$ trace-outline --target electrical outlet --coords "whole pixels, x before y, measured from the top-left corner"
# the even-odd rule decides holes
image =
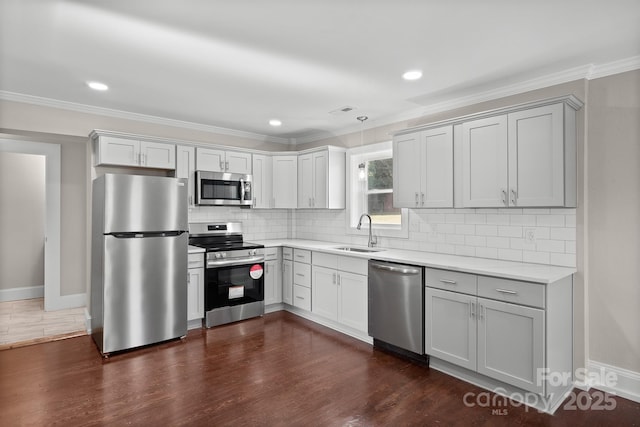
[[[525,229],[525,241],[528,243],[535,243],[535,229]]]

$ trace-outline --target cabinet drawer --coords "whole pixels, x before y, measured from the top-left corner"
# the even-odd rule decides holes
[[[265,248],[265,260],[277,260],[278,258],[278,249],[280,248],[274,247],[270,248]]]
[[[351,257],[340,256],[337,261],[338,263],[338,270],[366,276],[368,275],[368,261],[367,259]]]
[[[293,306],[306,310],[311,311],[311,290],[310,288],[297,285],[294,285],[293,294]]]
[[[288,247],[284,247],[282,248],[283,258],[285,260],[293,260],[293,248]]]
[[[338,256],[336,255],[329,254],[318,252],[313,252],[313,265],[320,266],[332,269],[336,269],[338,264]]]
[[[425,277],[426,286],[445,290],[475,295],[477,291],[477,275],[430,268],[426,268]]]
[[[306,287],[311,287],[311,265],[298,262],[294,262],[294,284]]]
[[[527,282],[495,278],[483,276],[479,276],[478,281],[478,296],[501,301],[541,308],[545,308],[545,285]]]
[[[307,263],[310,264],[311,262],[311,251],[299,249],[294,249],[294,261],[299,262]]]
[[[189,269],[194,268],[199,268],[204,267],[204,253],[195,253],[193,254],[189,254],[188,257],[188,267]]]

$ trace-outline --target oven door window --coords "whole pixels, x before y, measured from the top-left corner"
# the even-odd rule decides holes
[[[239,200],[241,195],[240,183],[236,181],[219,180],[201,179],[201,194],[203,199],[216,200]]]
[[[207,311],[215,308],[237,305],[264,300],[264,281],[263,274],[256,275],[256,265],[261,270],[265,269],[262,263],[237,266],[210,268],[206,270],[205,299],[205,308]]]

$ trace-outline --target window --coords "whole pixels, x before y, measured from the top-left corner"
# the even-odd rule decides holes
[[[393,208],[393,164],[391,142],[360,147],[350,151],[348,164],[349,170],[348,176],[349,182],[347,232],[355,234],[363,233],[355,229],[361,215],[365,212],[371,216],[374,231],[376,235],[392,237],[407,237],[407,209]]]

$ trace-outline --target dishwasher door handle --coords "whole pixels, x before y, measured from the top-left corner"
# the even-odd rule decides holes
[[[420,274],[421,270],[418,268],[407,267],[401,266],[395,266],[383,264],[377,264],[373,263],[369,264],[374,268],[391,272],[409,275],[413,275]]]

